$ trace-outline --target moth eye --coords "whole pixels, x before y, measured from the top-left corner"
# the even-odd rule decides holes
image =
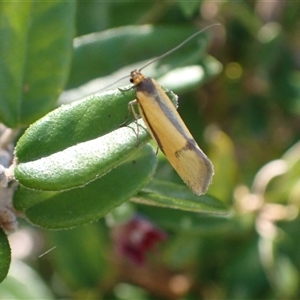
[[[133,83],[134,82],[132,77],[131,79],[130,77],[130,82]]]

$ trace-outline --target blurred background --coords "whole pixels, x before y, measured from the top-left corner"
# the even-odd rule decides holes
[[[298,214],[300,201],[300,26],[300,2],[296,1],[176,1],[77,1],[76,40],[74,44],[74,59],[65,93],[59,100],[64,104],[78,88],[96,78],[104,76],[103,86],[122,76],[118,70],[130,65],[131,69],[140,67],[140,62],[159,55],[178,44],[163,45],[165,37],[158,32],[168,29],[175,36],[177,28],[187,28],[192,33],[214,23],[222,23],[206,31],[209,38],[205,57],[211,64],[207,63],[205,76],[189,86],[176,91],[179,95],[179,112],[196,139],[215,165],[214,181],[208,193],[229,204],[233,212],[225,218],[186,214],[180,211],[154,208],[128,202],[116,209],[106,218],[94,223],[64,231],[46,231],[32,226],[21,220],[20,229],[9,237],[15,259],[8,278],[2,283],[2,298],[18,288],[19,294],[14,298],[82,299],[300,299],[300,219]],[[132,49],[135,57],[119,56],[120,49],[108,48],[109,65],[104,67],[99,63],[102,73],[87,66],[80,73],[76,64],[80,55],[76,49],[98,31],[102,37],[111,37],[115,27],[141,36],[144,32],[127,26],[140,26],[148,23],[158,29],[151,48],[144,48],[144,39]],[[162,158],[158,171],[158,177],[170,177],[173,171]],[[127,240],[132,234],[141,242],[131,245]],[[178,35],[178,43],[188,37],[185,32]],[[153,76],[150,68],[142,71],[147,75]],[[166,60],[161,62],[161,66],[167,65]],[[116,220],[124,220],[116,226]]]

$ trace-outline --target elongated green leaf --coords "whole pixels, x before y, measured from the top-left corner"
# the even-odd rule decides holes
[[[38,190],[53,191],[59,191],[82,186],[102,176],[116,167],[122,162],[138,150],[137,143],[141,146],[149,140],[150,136],[144,128],[141,121],[138,126],[134,123],[129,126],[121,128],[101,137],[97,139],[81,143],[46,157],[30,162],[18,164],[15,169],[15,176],[18,181],[26,187]],[[137,138],[137,129],[139,133]]]
[[[55,153],[63,150],[71,146],[96,138],[120,127],[121,124],[127,121],[133,120],[133,116],[128,109],[128,102],[134,99],[134,90],[124,91],[117,89],[83,99],[67,105],[62,106],[48,114],[30,126],[19,140],[15,149],[15,153],[19,163],[32,161]],[[170,91],[166,93],[175,104],[178,97]]]
[[[187,187],[182,185],[178,185],[171,183],[155,179],[150,182],[148,186],[143,189],[133,200],[140,203],[183,210],[213,214],[217,214],[224,215],[229,213],[230,211],[224,203],[213,197],[208,195],[197,196],[190,191]]]
[[[165,75],[158,79],[159,83],[167,87],[176,93],[180,93],[189,91],[199,86],[199,84],[203,83],[209,80],[213,77],[220,73],[222,69],[222,65],[218,61],[212,57],[206,56],[199,65],[189,65],[180,68],[176,68],[172,70]]]
[[[0,59],[0,120],[10,127],[15,127],[30,124],[53,108],[55,102],[66,81],[69,69],[74,31],[75,2],[39,2],[35,1],[13,2],[5,1],[0,3],[0,24],[1,36]]]
[[[209,136],[211,150],[209,154],[210,159],[212,160],[214,165],[215,173],[213,180],[208,192],[210,194],[231,204],[235,180],[236,180],[237,167],[236,158],[234,151],[234,146],[229,136],[228,136],[223,132],[217,129],[211,129]]]
[[[150,59],[167,51],[176,46],[192,34],[197,31],[194,27],[157,27],[149,25],[141,26],[126,26],[84,36],[80,37],[75,40],[75,49],[71,75],[68,87],[73,88],[95,78],[107,75],[115,71],[124,66],[124,61],[127,64],[132,64],[143,60]],[[170,61],[177,62],[176,68],[180,66],[180,61],[184,58],[191,56],[191,49],[203,52],[208,43],[208,34],[204,33],[192,41],[188,43],[170,58],[167,58],[163,61],[167,61],[170,66]],[[161,70],[161,75],[167,72]],[[199,39],[201,42],[199,48]],[[139,66],[134,67],[139,69]]]
[[[111,210],[125,201],[137,193],[141,188],[147,184],[154,174],[156,167],[156,157],[151,146],[146,145],[143,149],[137,152],[134,156],[130,157],[127,161],[104,176],[81,188],[63,192],[46,192],[30,190],[20,186],[14,195],[14,205],[16,209],[21,210],[32,223],[48,228],[58,229],[71,227],[82,224],[101,218]]]
[[[196,44],[189,45],[190,41],[181,50],[180,48],[178,55],[176,52],[170,56],[154,62],[147,66],[143,71],[145,76],[155,78],[159,84],[163,85],[169,89],[179,93],[189,91],[209,80],[221,72],[222,68],[221,64],[215,59],[208,55],[206,55],[204,51],[208,43],[207,36],[202,36],[199,44],[195,45]],[[130,72],[143,66],[149,62],[149,60],[143,61],[135,60],[133,63],[125,66],[120,69],[117,65],[114,73],[104,74],[105,76],[99,78],[100,71],[91,80],[84,84],[66,91],[60,96],[59,103],[66,104],[97,92],[115,82],[117,83],[113,86],[118,86],[118,82],[123,78],[122,83],[126,81],[126,76],[129,76]],[[79,72],[72,72],[75,73],[82,74],[82,68]],[[89,47],[85,50],[93,52]],[[180,53],[184,50],[184,54]]]
[[[14,151],[19,162],[26,162],[38,159],[50,155],[74,145],[96,138],[118,128],[125,121],[128,114],[128,102],[134,99],[134,91],[122,92],[119,90],[114,90],[78,101],[71,104],[62,106],[48,114],[30,126],[19,140]]]
[[[7,236],[3,231],[4,230],[0,229],[0,282],[2,282],[4,280],[8,273],[11,260],[11,252]]]
[[[110,260],[107,259],[107,254],[110,249],[110,242],[104,227],[99,224],[101,222],[94,222],[83,226],[79,226],[70,230],[56,230],[48,231],[46,237],[49,242],[47,243],[49,248],[53,247],[53,245],[57,245],[56,249],[49,254],[54,259],[55,269],[62,277],[67,284],[85,289],[88,287],[92,288],[100,282],[112,277],[106,276],[113,271],[110,264]],[[72,250],[76,248],[76,252]]]
[[[197,235],[204,235],[219,234],[222,232],[227,232],[232,229],[235,225],[230,218],[227,218],[223,216],[217,217],[214,215],[209,215],[205,213],[200,213],[191,211],[187,211],[176,209],[167,208],[158,206],[149,206],[138,204],[138,211],[144,214],[148,217],[153,221],[158,224],[162,227],[174,231],[181,231],[186,232],[190,234]]]

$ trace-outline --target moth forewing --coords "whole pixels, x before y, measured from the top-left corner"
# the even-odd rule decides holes
[[[213,173],[213,167],[210,161],[207,157],[196,144],[190,149],[184,149],[175,155],[176,159],[173,159],[173,157],[169,158],[171,164],[183,180],[190,188],[195,194],[200,195],[205,193],[211,181]]]
[[[197,144],[178,113],[172,102],[156,81],[150,78],[145,78],[138,70],[131,73],[136,92],[136,96],[140,113],[151,135],[176,171],[182,179],[190,188],[195,194],[200,195],[205,193],[211,181],[213,173],[213,165]]]

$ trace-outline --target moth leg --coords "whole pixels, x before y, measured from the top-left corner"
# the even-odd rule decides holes
[[[129,119],[130,114],[132,114],[134,116],[136,125],[137,127],[137,131],[134,130],[135,133],[137,137],[137,147],[139,143],[139,127],[138,122],[137,122],[140,117],[138,113],[136,111],[134,107],[137,103],[137,101],[136,99],[131,101],[128,104],[128,111],[127,116],[125,121],[118,126],[120,127],[125,126]]]
[[[155,156],[156,155],[157,156],[159,151],[159,147],[157,145],[156,150]]]
[[[132,87],[126,88],[118,88],[118,90],[122,92],[126,92],[134,88],[134,85],[130,86]]]
[[[134,106],[136,103],[137,105],[137,101],[136,99],[134,100],[129,102],[128,107],[129,111],[130,109],[135,119],[135,121],[137,128],[136,137],[137,135],[137,147],[139,144],[139,126],[138,122],[137,122],[140,117],[136,112]]]
[[[125,121],[120,124],[119,123],[119,127],[125,126],[129,119],[129,117],[132,113],[136,121],[137,120],[141,117],[136,113],[136,112],[134,108],[134,104],[138,103],[137,102],[136,98],[135,100],[133,100],[128,103],[128,107],[127,116],[125,120]]]
[[[136,99],[131,101],[130,101],[128,105],[129,113],[130,111],[133,115],[136,121],[140,118],[139,114],[135,111],[134,105],[138,104],[137,103],[137,100]]]

